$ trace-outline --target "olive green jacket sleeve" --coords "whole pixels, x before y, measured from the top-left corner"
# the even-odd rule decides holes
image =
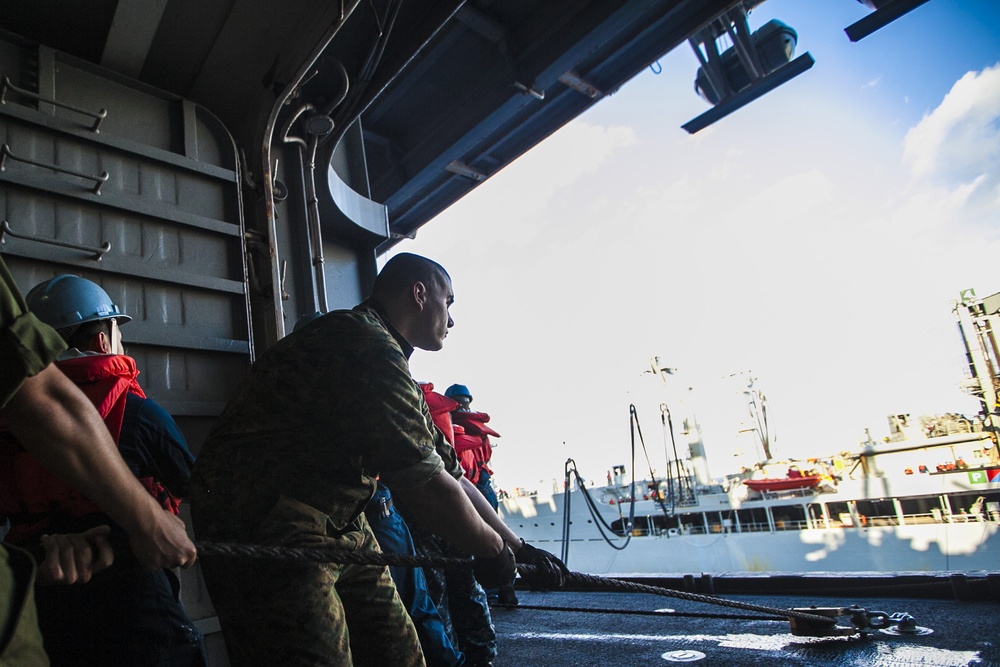
[[[29,311],[4,261],[0,256],[0,408],[4,407],[20,388],[25,378],[33,376],[45,369],[66,347],[65,343],[55,330],[40,321]]]

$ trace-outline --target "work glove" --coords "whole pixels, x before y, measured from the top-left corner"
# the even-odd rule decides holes
[[[532,590],[552,590],[562,588],[565,584],[570,572],[563,562],[550,552],[537,548],[521,540],[521,548],[515,553],[516,563],[523,565],[529,565],[535,568],[533,572],[522,571],[521,575],[527,582]]]
[[[496,556],[489,558],[475,557],[474,562],[474,573],[477,580],[484,589],[490,589],[499,588],[513,583],[517,573],[515,557],[511,549],[505,542],[502,551]]]

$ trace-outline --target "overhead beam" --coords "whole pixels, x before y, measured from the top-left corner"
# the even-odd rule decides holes
[[[133,78],[139,77],[167,4],[167,0],[120,0],[117,5],[100,64]]]
[[[688,133],[693,134],[725,117],[807,70],[811,68],[815,62],[811,55],[807,52],[761,79],[682,126]]]
[[[851,42],[856,42],[878,30],[928,1],[929,0],[892,0],[853,24],[844,29]]]

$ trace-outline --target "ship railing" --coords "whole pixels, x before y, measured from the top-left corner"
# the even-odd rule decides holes
[[[903,514],[900,521],[900,515],[877,515],[873,516],[859,515],[859,520],[861,527],[892,527],[902,525],[948,524],[959,523],[989,522],[992,518],[982,513],[946,513],[937,508],[933,508],[929,513]],[[839,520],[831,517],[830,527],[855,527],[855,522],[848,516],[840,516]],[[813,522],[818,529],[823,527],[823,519],[818,519]]]
[[[775,531],[804,530],[810,528],[809,521],[804,520],[775,519]]]
[[[685,523],[678,527],[665,528],[656,525],[650,516],[644,521],[638,516],[632,531],[632,537],[656,536],[673,537],[696,535],[758,533],[833,528],[849,528],[892,527],[903,525],[970,523],[979,522],[1000,522],[1000,515],[995,516],[982,513],[945,513],[934,507],[930,512],[906,514],[901,517],[895,514],[873,515],[857,514],[857,523],[848,511],[831,517],[826,521],[821,517],[806,519],[773,518],[773,526],[765,521],[752,522],[744,520],[726,525],[707,518],[703,522]]]
[[[765,499],[771,499],[797,497],[808,497],[820,495],[823,489],[816,487],[805,487],[807,488],[790,489],[775,491],[764,490],[757,492]]]

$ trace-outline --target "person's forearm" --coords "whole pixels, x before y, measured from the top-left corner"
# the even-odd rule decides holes
[[[459,481],[464,492],[482,519],[502,537],[507,544],[511,546],[512,550],[516,553],[520,546],[520,539],[502,520],[483,495],[470,480],[463,476]]]
[[[99,414],[83,393],[56,366],[50,366],[37,375],[26,379],[18,392],[8,403],[3,412],[11,432],[44,466],[95,503],[130,534],[148,529],[150,524],[160,519],[161,508],[130,471]]]
[[[133,552],[147,568],[189,567],[196,561],[197,551],[187,534],[185,525],[180,519],[164,510],[136,479],[122,458],[100,415],[82,392],[55,366],[51,365],[37,375],[26,379],[17,393],[9,400],[2,413],[10,430],[25,448],[58,477],[86,496],[126,530]]]
[[[80,390],[54,366],[49,366],[36,376],[26,379],[21,388],[4,409],[4,416],[15,437],[47,468],[91,500],[129,532],[148,521],[151,513],[159,509],[154,499],[146,492],[122,459],[112,438],[100,416]]]
[[[443,471],[421,486],[411,487],[389,488],[396,498],[419,523],[457,548],[478,557],[494,557],[503,549],[503,541],[496,531],[482,519],[477,509],[470,501],[461,484],[447,473]]]

